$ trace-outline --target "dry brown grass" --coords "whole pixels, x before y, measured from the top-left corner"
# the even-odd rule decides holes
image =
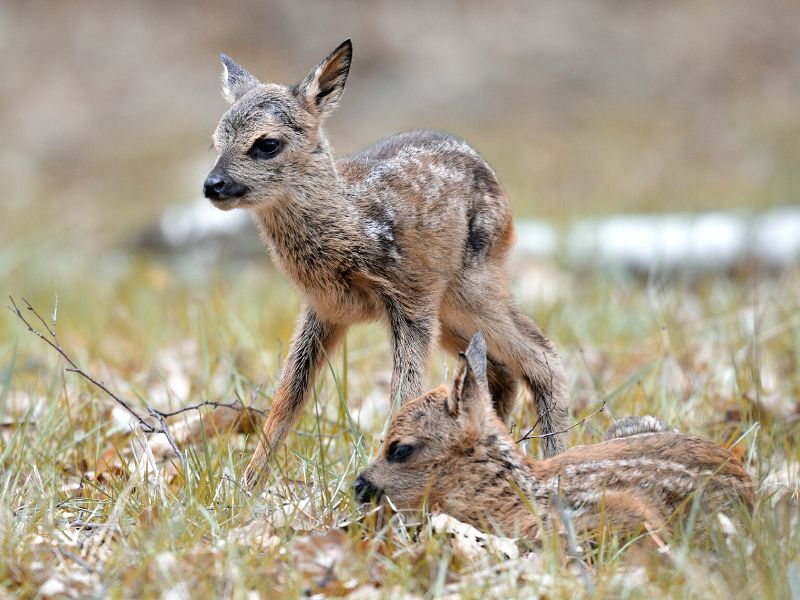
[[[501,551],[467,549],[448,533],[395,521],[376,523],[374,515],[359,522],[350,489],[357,473],[376,450],[387,413],[388,343],[379,327],[357,328],[349,334],[346,357],[338,356],[317,387],[316,397],[276,465],[266,494],[251,498],[237,484],[254,442],[244,434],[207,435],[197,444],[184,444],[185,470],[164,442],[130,432],[130,420],[110,399],[74,375],[10,313],[3,318],[3,373],[0,396],[3,444],[0,456],[0,581],[7,594],[145,596],[286,597],[308,592],[361,597],[437,596],[446,595],[511,597],[587,595],[585,581],[554,545],[509,559]],[[562,348],[573,383],[573,414],[580,419],[606,398],[611,415],[651,413],[684,430],[739,448],[759,486],[754,517],[722,523],[705,536],[678,531],[666,557],[645,543],[608,539],[586,554],[596,596],[788,597],[797,588],[800,545],[798,406],[800,346],[800,271],[778,277],[751,275],[665,283],[608,276],[560,273],[558,291],[532,309]],[[146,404],[165,410],[204,400],[227,402],[240,397],[266,409],[298,305],[284,280],[264,268],[220,269],[205,281],[194,281],[156,262],[138,260],[121,266],[98,263],[114,276],[80,276],[60,285],[60,339],[81,364],[140,409]],[[599,415],[571,432],[572,444],[598,440],[609,416]],[[33,304],[47,308],[50,291],[30,277],[14,285],[30,291]],[[520,430],[536,419],[530,406],[521,403],[514,416]],[[430,383],[442,382],[448,359],[436,354]],[[522,266],[518,282],[540,272]],[[169,422],[179,432],[184,415]]]

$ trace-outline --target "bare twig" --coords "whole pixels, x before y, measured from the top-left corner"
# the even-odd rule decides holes
[[[184,473],[188,473],[186,469],[186,463],[183,455],[168,428],[165,422],[164,417],[160,412],[148,406],[148,411],[150,415],[157,419],[161,427],[161,431],[165,436],[168,442],[179,459]]]
[[[78,365],[55,341],[55,331],[50,328],[41,316],[28,301],[23,298],[27,309],[44,325],[48,333],[53,339],[52,341],[40,331],[34,328],[21,312],[13,297],[8,295],[12,306],[8,307],[24,323],[28,330],[41,339],[60,354],[69,366],[66,370],[78,374],[101,390],[121,406],[136,419],[146,433],[154,433],[158,431],[155,427],[143,419],[129,404],[114,393],[103,384],[81,369]]]
[[[168,412],[157,411],[162,417],[167,418],[174,416],[193,410],[199,410],[205,407],[220,408],[224,408],[241,411],[246,409],[262,416],[266,416],[267,411],[265,411],[245,406],[241,399],[238,399],[229,403],[223,403],[212,401],[205,401],[178,409],[174,411]]]
[[[531,436],[532,433],[536,428],[544,417],[555,408],[551,405],[547,410],[540,415],[534,423],[518,441],[517,439],[517,443],[530,439],[537,436]]]
[[[252,408],[246,407],[238,395],[236,401],[229,403],[223,403],[207,401],[188,406],[169,412],[165,412],[146,406],[148,415],[158,423],[158,425],[149,422],[143,417],[127,402],[98,380],[82,369],[68,353],[60,345],[57,335],[58,299],[57,295],[52,315],[52,328],[37,310],[23,297],[24,309],[32,314],[42,325],[46,334],[35,328],[17,304],[13,297],[9,294],[9,300],[12,305],[7,307],[22,321],[29,331],[38,337],[57,352],[67,364],[66,371],[76,373],[102,391],[130,414],[147,434],[164,434],[169,444],[178,457],[185,473],[187,467],[183,454],[180,450],[166,423],[166,419],[193,410],[199,411],[202,407],[223,408],[241,411],[253,412],[263,416],[266,412]]]
[[[25,303],[27,309],[33,313],[36,318],[40,321],[50,336],[55,338],[55,334],[53,330],[51,330],[47,323],[44,319],[38,312],[34,310],[29,302],[23,297],[22,299]],[[13,298],[9,297],[13,303]]]
[[[552,392],[554,385],[554,377],[553,370],[549,364],[549,360],[546,353],[542,352],[542,356],[548,371],[550,379],[548,387],[536,398],[537,410],[541,403],[548,407],[539,414],[535,422],[517,442],[518,443],[535,437],[541,439],[562,433],[569,430],[551,432],[547,434],[539,436],[530,436],[536,428],[556,407],[556,403],[552,399]],[[548,403],[548,397],[550,400]]]
[[[558,434],[565,433],[578,426],[584,423],[591,418],[604,411],[606,406],[606,401],[604,400],[600,407],[592,413],[566,428],[561,430],[551,432],[539,435],[531,435],[532,432],[536,425],[535,423],[520,439],[516,440],[516,444],[531,439],[541,439],[553,436]]]

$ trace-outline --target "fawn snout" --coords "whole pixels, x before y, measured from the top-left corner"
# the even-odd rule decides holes
[[[215,167],[209,174],[205,180],[203,189],[205,197],[212,200],[223,200],[231,198],[237,198],[242,196],[249,191],[248,187],[235,181],[230,175],[223,170]]]
[[[361,473],[355,481],[354,488],[356,499],[359,503],[366,503],[373,499],[378,500],[383,492],[365,477],[365,473]]]

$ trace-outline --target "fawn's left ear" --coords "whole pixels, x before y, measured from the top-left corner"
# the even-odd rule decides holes
[[[352,45],[349,39],[341,44],[314,69],[309,74],[298,87],[299,94],[303,97],[307,106],[311,112],[317,113],[321,116],[327,116],[336,106],[343,93],[352,59]]]
[[[490,395],[487,376],[486,344],[482,335],[479,331],[473,337],[466,352],[459,354],[457,370],[450,395],[447,402],[447,408],[451,415],[472,411],[478,407],[482,408],[490,404]]]
[[[222,91],[223,96],[229,103],[233,104],[248,92],[260,84],[259,80],[248,71],[225,54],[221,52],[220,59],[223,65],[223,71],[221,75]]]

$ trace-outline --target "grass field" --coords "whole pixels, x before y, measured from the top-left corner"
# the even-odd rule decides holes
[[[149,408],[166,413],[200,403],[241,403],[267,411],[299,308],[299,296],[264,256],[210,264],[199,257],[143,255],[132,241],[178,203],[195,199],[216,155],[209,138],[227,105],[219,96],[219,52],[223,50],[264,80],[294,82],[342,40],[352,37],[356,53],[343,102],[325,126],[338,156],[405,129],[441,128],[468,139],[495,168],[513,204],[514,217],[542,219],[565,233],[576,221],[603,215],[719,211],[747,216],[800,198],[800,61],[797,0],[706,2],[462,2],[303,2],[298,0],[109,3],[0,2],[0,47],[7,58],[0,84],[0,293],[13,296],[25,317],[45,334],[58,296],[58,340],[71,358],[157,429]],[[264,494],[252,497],[237,484],[256,442],[230,408],[186,412],[164,419],[179,453],[163,434],[146,435],[120,404],[77,374],[12,312],[0,309],[0,598],[290,598],[295,596],[502,598],[800,598],[800,261],[790,269],[776,274],[745,265],[733,274],[639,278],[611,271],[570,270],[562,262],[512,265],[513,294],[558,345],[570,377],[572,422],[607,408],[570,431],[570,444],[597,442],[613,418],[650,412],[684,431],[733,447],[756,481],[757,503],[753,515],[692,515],[659,553],[650,539],[603,539],[577,563],[552,539],[539,550],[494,538],[487,551],[427,515],[394,517],[354,506],[352,482],[377,451],[389,411],[390,352],[387,334],[378,326],[355,328],[318,381],[314,398],[275,463]],[[454,360],[437,352],[430,363],[430,386],[446,381]],[[528,398],[521,398],[513,415],[515,432],[527,429],[536,419]],[[43,323],[25,308],[24,298],[40,311]],[[535,440],[523,449],[536,456]]]
[[[676,533],[664,554],[645,541],[606,539],[586,552],[591,582],[561,555],[557,540],[537,552],[510,559],[491,551],[466,552],[448,533],[434,533],[426,517],[382,520],[374,513],[360,520],[350,491],[354,478],[376,451],[388,411],[389,347],[380,326],[356,327],[317,385],[315,397],[279,459],[265,494],[252,498],[236,483],[255,444],[252,436],[208,430],[197,443],[180,443],[183,466],[161,436],[132,433],[129,415],[98,389],[64,368],[64,362],[7,310],[0,321],[2,374],[0,381],[0,597],[291,597],[307,593],[356,597],[600,597],[798,597],[800,593],[800,403],[800,269],[781,274],[743,273],[690,280],[635,279],[619,274],[566,272],[553,265],[515,265],[515,293],[526,311],[536,316],[561,349],[571,379],[573,419],[577,421],[607,401],[607,410],[570,431],[570,444],[597,442],[612,416],[653,413],[682,430],[735,446],[758,484],[758,502],[752,518],[736,514],[704,534]],[[256,408],[267,409],[299,303],[289,284],[262,261],[217,266],[191,273],[158,259],[110,255],[66,278],[54,266],[8,270],[7,291],[26,298],[49,320],[58,293],[58,338],[77,363],[145,415],[147,405],[166,411],[203,401],[228,403],[239,397]],[[437,352],[431,364],[430,384],[440,384],[453,360]],[[513,419],[518,430],[536,419],[529,402],[520,401]],[[167,420],[175,436],[194,415],[192,411]]]

